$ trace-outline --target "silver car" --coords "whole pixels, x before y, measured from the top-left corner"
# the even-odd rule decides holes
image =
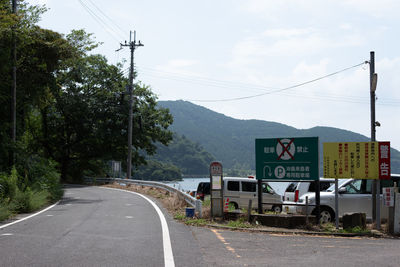
[[[344,180],[339,180],[338,201],[339,217],[342,217],[344,213],[357,212],[365,213],[368,220],[372,219],[372,184],[373,180],[367,179],[363,180],[355,179],[346,179]],[[326,191],[320,193],[320,200],[321,222],[329,222],[334,221],[335,215],[335,185],[333,185]],[[315,194],[308,193],[304,195],[299,199],[298,203],[304,204],[307,196],[309,205],[315,205]],[[388,207],[383,206],[382,195],[381,196],[381,218],[387,218],[388,214]],[[296,209],[297,213],[302,214],[306,214],[306,210],[305,206],[297,206]],[[315,206],[310,206],[308,210],[308,214],[315,214]],[[385,187],[393,186],[393,181],[385,181],[386,183],[382,182]]]

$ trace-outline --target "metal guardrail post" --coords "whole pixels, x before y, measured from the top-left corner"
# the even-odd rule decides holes
[[[248,208],[247,215],[249,224],[251,221],[251,217],[252,203],[252,199],[249,199]]]
[[[196,200],[195,203],[195,211],[199,213],[198,214],[199,218],[202,218],[202,201],[200,200]]]

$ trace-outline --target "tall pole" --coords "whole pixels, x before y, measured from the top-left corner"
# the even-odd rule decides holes
[[[376,128],[375,107],[375,103],[376,97],[375,93],[376,87],[376,81],[374,83],[374,75],[376,80],[375,68],[375,55],[374,51],[370,51],[370,91],[371,125],[371,142],[376,142]],[[376,222],[376,227],[379,231],[380,227],[380,185],[379,180],[374,180],[372,186],[372,218],[373,222]]]
[[[128,44],[125,41],[125,44],[121,44],[121,48],[125,46],[129,46],[131,59],[129,77],[129,111],[128,134],[128,146],[127,169],[127,178],[131,180],[132,162],[132,138],[133,110],[133,91],[134,69],[134,54],[135,48],[139,46],[143,46],[140,41],[136,44],[136,32],[134,32],[134,40],[132,43],[132,32],[130,32],[130,40]]]
[[[12,74],[11,105],[11,135],[12,143],[15,144],[16,140],[16,88],[17,86],[16,81],[17,79],[16,74],[17,70],[16,47],[16,42],[15,25],[13,25],[12,30],[12,65],[13,63],[12,70]],[[16,15],[17,11],[17,2],[16,0],[12,0],[12,13]],[[14,151],[12,147],[11,151],[10,156],[10,163],[11,161],[13,165],[14,164],[15,158]]]

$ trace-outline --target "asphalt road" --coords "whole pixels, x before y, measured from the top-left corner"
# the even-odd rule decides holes
[[[64,199],[56,206],[36,216],[22,222],[7,227],[0,230],[0,266],[164,266],[165,262],[164,256],[163,233],[159,216],[153,206],[145,199],[135,194],[95,187],[71,187],[66,189]],[[174,221],[166,216],[175,266],[199,266],[196,261],[196,256],[201,257],[200,253],[189,227]]]
[[[204,266],[299,266],[314,267],[343,266],[400,266],[400,239],[392,239],[356,237],[351,238],[337,237],[309,236],[243,232],[202,228],[197,228],[193,227],[192,231],[200,247],[203,252]],[[216,235],[219,242],[210,242],[210,240],[214,240]]]
[[[159,215],[153,205],[141,196],[130,193],[94,187],[71,187],[66,189],[65,197],[59,204],[40,214],[21,222],[0,229],[0,266],[179,266],[342,266],[400,266],[400,239],[344,238],[286,235],[221,230],[208,228],[190,227],[175,221],[164,211],[168,232],[172,261],[166,261],[165,257],[168,253],[168,246],[165,246],[166,234]]]

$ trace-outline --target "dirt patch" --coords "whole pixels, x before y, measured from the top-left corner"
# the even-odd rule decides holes
[[[179,211],[183,211],[188,206],[185,200],[177,194],[159,188],[139,185],[129,184],[126,186],[119,185],[117,182],[112,184],[104,185],[104,187],[115,188],[136,192],[156,198],[162,203],[163,207],[173,214]]]

